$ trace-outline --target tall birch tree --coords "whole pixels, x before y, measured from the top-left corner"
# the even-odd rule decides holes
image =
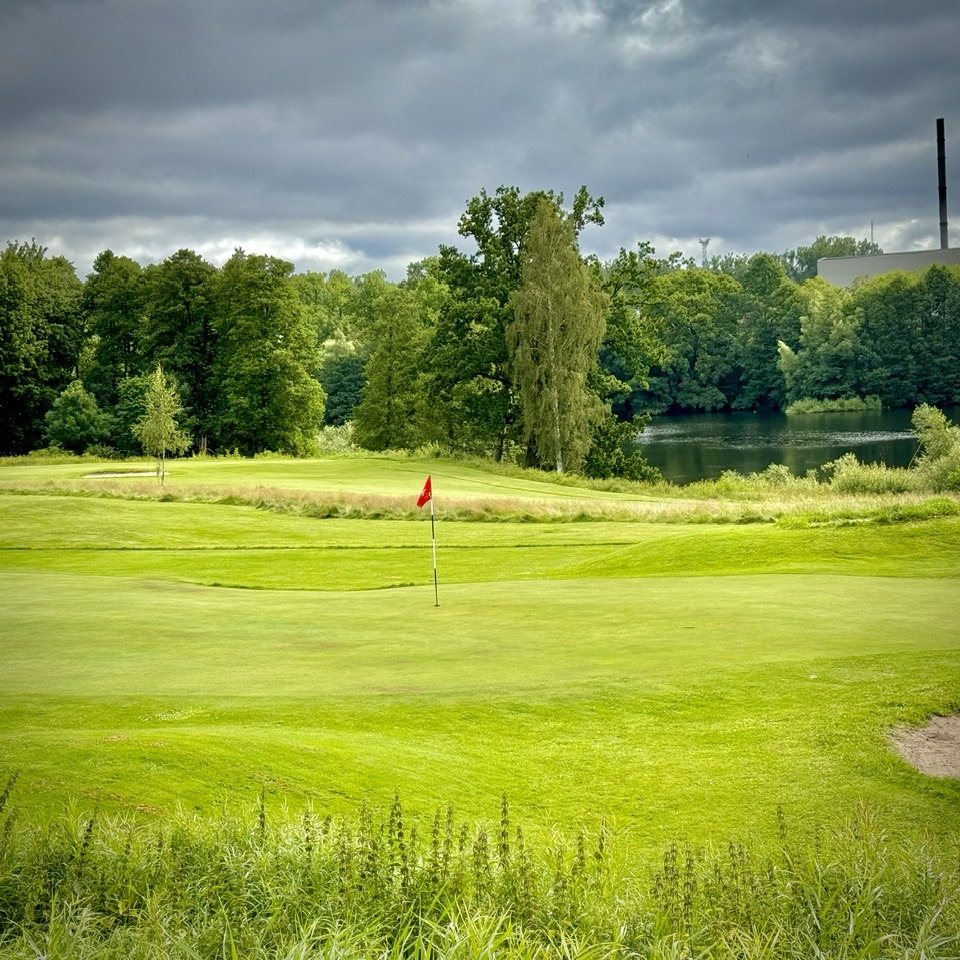
[[[505,329],[513,380],[519,396],[526,439],[533,442],[540,462],[553,464],[557,472],[580,470],[590,447],[594,430],[604,416],[605,408],[587,381],[598,365],[598,353],[605,331],[609,299],[596,285],[592,274],[579,256],[574,218],[564,215],[555,204],[546,199],[539,202],[521,251],[521,286],[509,297],[514,316]]]

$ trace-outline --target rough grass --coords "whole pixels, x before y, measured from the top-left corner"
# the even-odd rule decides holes
[[[492,823],[463,823],[451,808],[413,819],[397,797],[384,811],[365,808],[355,817],[278,819],[263,806],[242,816],[177,817],[153,830],[102,817],[71,817],[48,827],[24,829],[7,814],[0,839],[0,957],[196,957],[438,958],[703,958],[916,957],[938,960],[955,957],[960,940],[960,879],[955,852],[889,837],[864,811],[810,843],[798,841],[787,818],[780,817],[774,842],[732,841],[722,846],[666,845],[658,861],[642,863],[627,855],[608,828],[532,842],[504,797]]]

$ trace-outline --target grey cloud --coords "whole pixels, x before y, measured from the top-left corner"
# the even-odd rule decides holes
[[[217,0],[141,4],[128,0],[46,0],[10,6],[0,44],[0,225],[10,237],[52,233],[87,246],[96,235],[120,253],[129,244],[165,255],[190,242],[218,250],[233,237],[283,237],[315,267],[326,251],[359,265],[430,255],[455,236],[457,218],[469,196],[502,183],[575,191],[581,183],[607,198],[608,226],[583,237],[602,255],[650,236],[693,245],[705,233],[744,252],[807,244],[816,234],[862,229],[873,219],[897,242],[922,242],[935,200],[934,119],[947,116],[948,132],[960,145],[959,73],[951,48],[960,26],[960,10],[944,0],[922,5],[724,0],[451,0],[338,2]]]

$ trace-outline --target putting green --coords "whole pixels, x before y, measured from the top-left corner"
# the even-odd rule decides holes
[[[586,684],[611,683],[645,691],[774,662],[958,650],[960,623],[944,614],[958,599],[956,580],[789,575],[715,578],[536,581],[445,586],[438,609],[431,587],[362,592],[247,591],[132,579],[7,572],[4,577],[6,595],[0,690],[9,693],[146,696],[338,696],[382,694],[516,695],[546,690],[559,694]]]

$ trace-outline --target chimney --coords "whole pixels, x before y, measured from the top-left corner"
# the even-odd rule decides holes
[[[936,120],[937,128],[938,160],[939,203],[940,221],[940,247],[944,250],[948,249],[948,233],[946,172],[945,149],[944,118],[940,118]]]

